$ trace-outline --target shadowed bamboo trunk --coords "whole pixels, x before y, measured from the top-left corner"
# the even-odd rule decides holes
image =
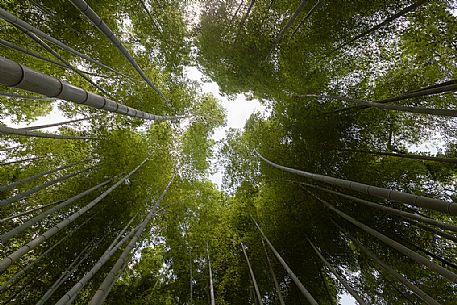
[[[140,75],[150,87],[157,92],[160,96],[166,100],[165,96],[162,93],[149,79],[126,48],[125,48],[121,42],[114,34],[111,30],[95,12],[89,6],[84,0],[70,0],[72,4],[86,16],[110,41],[114,44]]]
[[[49,215],[63,208],[80,199],[98,189],[104,186],[112,181],[112,179],[109,179],[101,183],[62,202],[56,206],[47,210],[33,218],[18,226],[4,234],[0,235],[0,242],[3,243],[40,221],[47,217]]]
[[[59,135],[40,132],[30,131],[21,129],[17,129],[5,126],[0,124],[0,134],[15,135],[20,136],[37,137],[42,138],[63,139],[84,139],[82,140],[91,139],[96,139],[95,137],[75,136]]]
[[[360,305],[368,305],[346,281],[343,277],[339,275],[339,274],[330,264],[322,255],[320,252],[314,245],[309,238],[306,238],[309,243],[317,255],[321,260],[334,275],[339,281],[346,289],[357,301]]]
[[[1,291],[7,288],[15,282],[24,274],[44,257],[48,257],[48,254],[55,248],[67,239],[71,237],[73,233],[75,233],[77,230],[85,225],[97,215],[95,214],[89,218],[79,225],[74,228],[67,234],[57,242],[55,243],[49,248],[45,251],[37,258],[28,264],[5,283],[1,286],[0,287],[0,291]]]
[[[305,16],[300,22],[293,32],[292,33],[290,37],[290,39],[292,38],[305,22],[311,15],[317,7],[321,2],[321,0],[317,0],[313,6],[308,12]]]
[[[252,9],[255,3],[255,0],[251,0],[248,7],[246,12],[243,16],[240,22],[240,23],[236,37],[235,41],[236,40],[237,40],[239,35],[243,28],[246,21],[249,17]]]
[[[37,303],[36,305],[41,305],[45,303],[62,284],[67,280],[70,275],[76,271],[79,266],[89,255],[96,246],[88,244],[77,256],[61,275],[47,291]]]
[[[0,206],[2,206],[16,202],[25,198],[37,192],[50,186],[76,176],[93,168],[94,167],[89,167],[66,175],[61,177],[44,183],[26,191],[18,194],[16,195],[0,201]]]
[[[364,231],[369,234],[373,236],[385,244],[395,249],[406,256],[419,263],[425,266],[446,278],[452,282],[457,283],[457,275],[449,270],[438,265],[422,256],[416,252],[408,248],[386,236],[360,222],[356,221],[355,219],[336,208],[324,200],[321,199],[312,193],[310,191],[309,193],[328,208],[346,220]]]
[[[100,195],[88,204],[64,220],[60,222],[45,232],[11,254],[4,258],[0,262],[0,272],[2,272],[22,256],[53,236],[82,215],[97,204],[131,176],[149,159],[146,158],[136,167],[107,190]]]
[[[79,52],[47,34],[29,24],[13,15],[0,7],[0,17],[12,24],[21,28],[25,30],[29,31],[42,38],[53,43],[63,49],[79,57],[97,65],[104,68],[110,70],[108,71],[114,72],[120,74],[120,73],[105,65],[98,61],[93,59],[86,55]]]
[[[48,58],[41,55],[32,51],[26,49],[4,40],[0,38],[0,44],[4,46],[18,51],[41,60],[52,64],[57,66],[63,69],[69,69],[65,65],[61,63]],[[78,71],[87,75],[104,78],[113,78],[108,76],[90,72],[77,69]],[[43,100],[56,100],[51,98],[47,98],[45,99],[40,99]],[[20,98],[22,97],[18,97],[16,98]]]
[[[189,262],[190,268],[190,305],[193,305],[193,278],[192,257],[192,253],[191,249],[193,248],[190,248]]]
[[[27,182],[34,180],[52,173],[60,171],[64,169],[69,168],[87,161],[89,160],[83,160],[85,161],[80,161],[76,162],[66,165],[62,166],[31,176],[22,179],[5,185],[0,185],[0,192],[13,188]]]
[[[435,229],[418,222],[413,222],[413,224],[420,228],[424,230],[440,236],[451,241],[452,241],[457,244],[457,236]]]
[[[268,245],[275,256],[289,275],[294,282],[296,284],[300,291],[311,305],[318,305],[317,301],[316,301],[304,286],[298,278],[293,272],[284,260],[276,250],[264,233],[256,221],[252,218],[252,219],[260,233],[261,233],[262,237]]]
[[[385,152],[371,151],[367,150],[347,149],[341,149],[335,151],[349,152],[362,153],[378,155],[395,157],[412,159],[421,160],[432,161],[446,163],[457,164],[457,159],[455,158],[436,157],[430,156],[426,156],[414,154],[399,153]]]
[[[129,261],[129,255],[131,251],[135,246],[138,240],[148,224],[154,216],[161,202],[165,196],[173,181],[176,175],[173,175],[162,193],[155,203],[153,207],[142,222],[127,246],[125,248],[113,267],[112,267],[110,271],[103,282],[100,286],[91,300],[89,305],[95,305],[102,304],[107,296],[117,277],[123,269],[124,264]]]
[[[401,10],[393,15],[390,16],[384,20],[384,21],[369,29],[356,36],[347,42],[344,43],[331,52],[331,54],[340,50],[344,47],[349,45],[359,39],[372,33],[376,31],[380,28],[389,24],[393,21],[415,10],[428,1],[426,0],[419,0]]]
[[[89,120],[93,118],[94,117],[86,117],[84,118],[71,120],[62,122],[48,124],[42,125],[32,126],[20,128],[18,129],[22,130],[35,130],[47,128],[51,127],[67,125],[68,124],[77,122]]]
[[[276,275],[272,267],[271,261],[270,261],[265,244],[263,239],[261,239],[265,254],[270,274],[274,282],[275,288],[277,292],[280,305],[285,305],[285,304],[280,287],[276,277]]]
[[[307,3],[307,0],[302,0],[300,4],[297,8],[294,13],[283,28],[280,31],[274,41],[270,50],[268,54],[270,54],[273,50],[281,41],[284,35],[289,29],[297,17],[301,14],[305,7]]]
[[[208,242],[207,243],[207,257],[208,261],[209,279],[210,297],[210,299],[211,305],[216,305],[215,298],[213,282],[212,270],[211,266],[211,262],[209,253],[209,249]]]
[[[83,104],[93,108],[102,109],[112,112],[134,117],[150,120],[176,120],[183,117],[161,116],[155,115],[148,113],[129,107],[80,88],[74,86],[50,76],[31,69],[20,64],[0,56],[0,69],[2,72],[0,75],[0,84],[11,87],[20,88],[29,91],[42,94],[50,97],[54,97],[79,104]]]
[[[367,248],[361,244],[358,240],[354,238],[349,235],[347,235],[352,241],[364,254],[370,258],[377,264],[393,277],[396,279],[408,288],[427,304],[436,305],[441,305],[426,293],[412,283],[406,278],[384,262],[374,254]],[[337,226],[342,230],[342,229],[338,224]]]
[[[267,159],[257,152],[256,153],[258,157],[270,165],[283,171],[295,174],[318,181],[345,188],[369,195],[412,205],[419,207],[433,210],[452,215],[457,216],[457,204],[437,199],[429,198],[393,190],[365,184],[343,179],[336,178],[328,176],[316,174],[295,169],[279,165]]]
[[[121,237],[136,217],[135,215],[126,225],[117,236],[90,271],[85,274],[68,292],[57,301],[55,305],[70,305],[76,297],[80,291],[92,278],[100,269],[116,252],[120,247],[123,244],[133,235],[138,228],[138,225],[134,228],[118,242],[117,242]]]
[[[11,215],[11,216],[1,219],[0,218],[0,223],[6,222],[15,218],[16,218],[30,214],[38,210],[44,209],[44,208],[55,205],[63,201],[61,200],[54,202],[49,204],[43,205],[20,213]]]
[[[250,274],[254,287],[257,298],[258,299],[259,305],[263,305],[262,297],[261,296],[257,282],[251,265],[243,243],[241,243],[241,248],[246,260],[249,270]]]
[[[457,226],[451,224],[439,222],[439,221],[416,214],[411,213],[400,210],[362,199],[324,188],[312,184],[304,183],[300,183],[301,185],[305,185],[328,193],[337,195],[367,206],[384,211],[391,214],[406,218],[411,222],[412,221],[408,219],[413,219],[439,227],[447,230],[451,230],[457,233]]]

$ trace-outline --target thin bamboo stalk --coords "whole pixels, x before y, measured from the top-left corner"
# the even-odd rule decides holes
[[[255,278],[255,274],[254,273],[248,257],[245,247],[243,243],[241,243],[241,247],[247,263],[252,281],[254,286],[255,291],[259,304],[259,305],[263,305],[262,297],[261,296],[257,282]]]
[[[42,125],[32,126],[20,128],[18,129],[22,130],[37,130],[52,127],[66,125],[72,123],[89,120],[93,118],[94,117],[84,117],[86,118],[77,119],[61,122],[54,123]]]
[[[0,124],[0,134],[4,134],[18,136],[25,136],[32,137],[47,138],[58,139],[87,140],[91,140],[96,139],[95,137],[75,136],[71,136],[54,134],[39,132],[25,130],[21,129],[17,129],[5,126]]]

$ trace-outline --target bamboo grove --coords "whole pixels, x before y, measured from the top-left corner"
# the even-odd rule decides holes
[[[456,197],[457,157],[457,77],[457,8],[453,0],[348,1],[344,0],[229,0],[225,1],[127,0],[94,1],[74,0],[7,0],[0,2],[0,304],[281,304],[342,304],[349,295],[356,304],[451,304],[457,303],[457,208]],[[226,124],[226,114],[219,101],[186,75],[188,67],[197,67],[207,79],[217,82],[223,95],[234,100],[239,94],[260,101],[269,111],[250,115],[243,130],[229,129],[224,138],[216,143],[214,133]],[[222,191],[208,177],[215,167],[224,168]]]

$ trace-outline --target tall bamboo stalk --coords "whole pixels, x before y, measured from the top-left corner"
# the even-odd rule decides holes
[[[28,100],[43,101],[53,101],[58,100],[55,98],[51,98],[39,96],[29,96],[21,95],[13,93],[5,92],[0,92],[0,96],[6,97],[8,98],[12,98]]]
[[[63,176],[53,180],[48,181],[33,188],[8,198],[0,201],[0,206],[2,206],[16,202],[25,198],[37,192],[50,186],[76,176],[91,169],[92,167],[88,167],[72,173]]]
[[[93,63],[110,71],[120,74],[120,73],[114,70],[108,66],[98,61],[93,59],[86,55],[79,52],[47,34],[18,18],[12,14],[1,8],[0,9],[0,17],[14,25],[19,27],[25,30],[29,31],[42,38],[53,43],[63,49],[81,58]]]
[[[50,206],[55,205],[63,201],[64,200],[60,200],[49,204],[44,205],[33,208],[20,213],[14,214],[5,218],[1,219],[0,218],[0,223],[6,222],[15,218],[16,218],[30,214],[38,210],[40,210]]]
[[[300,184],[317,189],[321,190],[328,193],[337,195],[367,206],[384,211],[388,213],[409,219],[413,219],[422,222],[430,224],[447,230],[451,230],[457,233],[457,226],[451,224],[440,222],[431,218],[425,217],[420,215],[407,212],[393,208],[369,201],[335,191],[320,187],[312,184],[306,183],[300,183]]]
[[[268,245],[275,256],[286,271],[297,286],[302,294],[303,294],[308,302],[312,305],[318,305],[317,301],[316,301],[304,286],[295,274],[290,268],[271,243],[262,230],[256,221],[252,218],[253,221],[260,233],[261,233],[262,237]]]
[[[246,260],[249,270],[250,274],[254,287],[255,291],[259,304],[259,305],[263,305],[262,297],[261,296],[257,282],[255,278],[255,274],[254,273],[247,254],[246,251],[245,247],[243,243],[241,243],[241,248]]]
[[[440,266],[429,260],[425,258],[416,252],[408,248],[373,229],[358,221],[333,206],[324,200],[318,197],[314,193],[308,192],[325,206],[346,220],[364,231],[369,234],[373,236],[385,244],[395,249],[406,256],[436,272],[451,281],[457,284],[457,274],[454,273],[445,268]]]
[[[129,261],[128,257],[131,250],[135,247],[136,243],[145,229],[148,224],[154,216],[160,204],[171,185],[176,175],[173,175],[162,193],[155,203],[153,207],[139,226],[129,243],[125,248],[117,261],[108,274],[103,282],[100,286],[91,300],[89,305],[98,305],[103,303],[109,292],[115,280],[121,271],[125,263]]]
[[[313,6],[308,12],[305,16],[300,22],[293,32],[292,33],[290,37],[291,38],[292,38],[305,22],[311,15],[317,7],[321,2],[321,0],[317,0]]]
[[[315,252],[321,260],[334,275],[339,281],[346,289],[357,301],[360,305],[365,305],[367,304],[358,294],[346,281],[342,276],[340,276],[338,272],[331,265],[322,255],[320,252],[311,241],[309,238],[306,238],[309,243]]]
[[[78,282],[57,301],[55,305],[70,305],[76,297],[80,291],[92,278],[101,268],[116,252],[120,247],[123,244],[134,234],[138,227],[139,226],[135,227],[118,242],[118,241],[130,225],[135,218],[134,216],[127,224],[116,237],[94,266],[92,267],[90,271],[85,274]]]
[[[131,176],[149,159],[146,158],[136,167],[107,190],[100,195],[88,204],[64,220],[60,222],[45,232],[11,254],[4,258],[0,262],[0,272],[2,272],[22,256],[53,236],[82,215],[97,204]]]
[[[86,118],[77,119],[61,122],[54,123],[41,125],[24,127],[22,128],[18,128],[21,130],[35,130],[47,128],[51,127],[67,125],[68,124],[77,122],[89,120],[93,118],[94,117],[84,117]]]
[[[104,186],[112,181],[112,179],[109,179],[95,186],[68,199],[36,216],[20,225],[5,233],[0,236],[0,242],[3,243],[40,221],[57,211],[63,208],[80,199],[98,189]]]
[[[9,161],[1,163],[0,162],[0,166],[4,166],[12,164],[20,163],[24,162],[37,160],[42,159],[44,158],[42,157],[32,157],[34,158],[29,158],[12,161]]]
[[[269,268],[270,274],[274,282],[275,288],[277,292],[280,305],[285,305],[284,298],[283,298],[281,290],[274,271],[265,246],[264,240],[262,238],[262,246],[263,246],[267,262]]]
[[[216,305],[215,298],[213,281],[213,277],[211,265],[211,261],[209,253],[209,246],[207,241],[207,248],[206,246],[207,254],[208,265],[209,279],[210,297],[210,299],[211,305]]]
[[[27,182],[32,181],[39,178],[47,175],[52,173],[60,171],[64,169],[69,168],[87,161],[88,160],[84,160],[84,161],[73,162],[73,163],[55,168],[41,173],[24,178],[8,184],[4,185],[0,185],[0,192],[16,187]]]
[[[328,176],[311,173],[287,167],[277,164],[263,157],[260,153],[256,152],[258,157],[270,165],[283,171],[295,174],[318,181],[345,188],[369,195],[399,202],[437,211],[452,215],[457,216],[457,203],[440,200],[416,195],[393,190],[374,186],[343,179],[336,178]]]
[[[140,75],[150,87],[158,93],[162,98],[166,99],[162,93],[149,79],[126,48],[125,48],[121,42],[114,34],[108,26],[103,21],[92,9],[84,0],[70,0],[75,7],[79,10],[110,40],[114,44]]]
[[[33,92],[42,94],[49,97],[55,97],[64,100],[86,105],[93,108],[102,109],[112,112],[134,117],[150,120],[176,120],[183,117],[161,116],[155,115],[148,113],[120,104],[96,94],[74,86],[50,76],[33,70],[18,63],[0,56],[0,83],[6,86],[24,89]]]
[[[96,139],[95,137],[77,136],[72,136],[53,134],[40,132],[30,131],[22,129],[17,129],[5,126],[5,125],[0,124],[0,134],[15,135],[20,136],[37,137],[42,138],[63,139],[78,139],[89,140]]]

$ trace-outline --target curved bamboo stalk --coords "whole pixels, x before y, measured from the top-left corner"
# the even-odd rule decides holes
[[[327,192],[328,193],[334,194],[339,196],[365,205],[377,209],[385,211],[385,212],[400,216],[408,219],[412,219],[417,220],[421,222],[427,223],[447,230],[451,230],[457,233],[457,226],[451,224],[440,222],[436,220],[429,218],[416,214],[411,213],[400,210],[362,199],[324,188],[312,184],[304,183],[300,183],[300,184]]]
[[[216,305],[215,298],[213,281],[213,277],[212,273],[211,262],[209,252],[209,246],[207,241],[207,248],[206,246],[207,254],[208,265],[209,279],[210,297],[210,299],[211,305]]]
[[[259,305],[263,305],[262,297],[261,296],[257,282],[248,257],[246,252],[245,247],[243,243],[241,243],[241,247],[247,263],[252,281],[254,286],[255,291],[259,304]]]
[[[457,159],[455,158],[436,157],[432,156],[427,156],[414,154],[400,153],[384,152],[365,150],[342,149],[341,149],[335,151],[339,151],[349,152],[362,153],[378,155],[387,156],[420,160],[432,161],[446,163],[455,164],[457,163]]]
[[[413,260],[425,266],[446,278],[447,279],[457,284],[457,274],[454,273],[445,268],[444,268],[425,258],[414,251],[393,240],[386,236],[358,221],[333,206],[324,200],[318,197],[314,193],[309,192],[309,193],[328,208],[346,220],[364,231],[369,234],[373,236],[385,244],[395,249],[401,253],[407,256]]]
[[[84,169],[83,169],[63,176],[53,180],[48,181],[35,187],[24,192],[20,193],[16,195],[0,201],[0,206],[2,206],[16,202],[25,198],[39,191],[57,183],[61,182],[78,175],[89,170],[93,168],[94,167],[89,167]]]
[[[357,301],[360,305],[367,305],[367,304],[358,294],[345,280],[331,265],[322,255],[320,252],[311,241],[309,238],[306,238],[309,243],[317,255],[321,260],[334,275],[339,281],[346,289]]]
[[[440,305],[440,303],[435,300],[426,293],[412,283],[406,278],[384,262],[373,253],[369,249],[364,246],[356,239],[348,235],[347,235],[352,241],[365,255],[369,257],[377,264],[393,277],[396,279],[408,288],[427,304],[436,305]]]
[[[18,18],[12,14],[1,8],[0,9],[0,17],[12,24],[21,28],[25,30],[29,31],[42,38],[53,43],[63,49],[79,57],[115,73],[122,75],[122,74],[116,71],[110,67],[96,60],[95,60],[84,54],[79,52],[47,34]]]
[[[434,210],[452,215],[457,217],[457,204],[437,199],[430,198],[388,189],[365,184],[343,179],[336,178],[328,176],[316,174],[295,169],[279,165],[263,157],[260,153],[256,152],[258,157],[270,165],[283,171],[295,174],[318,181],[345,188],[369,195],[412,205],[423,208]]]
[[[304,286],[298,278],[293,272],[287,264],[274,247],[266,236],[263,231],[255,220],[251,217],[253,221],[260,233],[261,233],[262,237],[268,245],[275,256],[289,275],[294,282],[296,284],[300,291],[311,305],[318,305],[317,301],[316,301]]]
[[[128,51],[114,34],[108,26],[103,21],[92,9],[84,0],[70,0],[75,7],[82,13],[114,44],[135,69],[151,88],[157,92],[162,98],[166,99],[162,93],[149,79]]]
[[[410,12],[411,12],[415,10],[428,1],[426,0],[418,0],[418,1],[404,8],[398,12],[392,15],[387,18],[382,22],[367,30],[358,35],[346,42],[335,48],[331,53],[331,54],[351,44],[357,40],[376,31],[380,28],[387,25],[393,21],[405,15]]]
[[[120,247],[123,244],[133,235],[138,228],[138,226],[134,228],[118,242],[117,241],[123,234],[130,224],[130,221],[116,238],[89,272],[84,275],[84,277],[79,280],[62,298],[57,301],[55,305],[70,305],[76,297],[80,291],[92,278],[101,268],[115,253]]]
[[[0,236],[0,243],[3,243],[7,241],[18,234],[19,234],[25,230],[48,216],[61,209],[80,199],[98,189],[104,186],[112,181],[112,179],[109,179],[93,187],[70,198],[36,216],[20,225],[9,231],[1,235]]]
[[[95,137],[73,136],[62,135],[45,133],[41,132],[37,132],[20,129],[17,129],[5,126],[0,124],[0,134],[4,134],[21,136],[36,137],[42,138],[63,139],[84,139],[82,140],[91,139],[96,139]]]
[[[79,217],[97,204],[114,190],[138,170],[149,158],[146,158],[136,167],[107,190],[100,195],[85,206],[64,220],[60,222],[45,232],[11,254],[4,258],[0,262],[0,272],[3,272],[7,268],[13,263],[17,261],[20,257],[36,247],[60,231]]]
[[[19,88],[41,94],[51,97],[55,97],[64,100],[86,105],[91,107],[125,115],[150,120],[176,120],[183,117],[160,116],[140,111],[136,109],[120,104],[96,94],[74,86],[45,74],[35,71],[20,64],[0,56],[0,83],[1,84],[11,87]]]
[[[89,160],[85,160],[83,161],[73,162],[73,163],[55,168],[35,175],[30,176],[14,182],[4,185],[0,185],[0,192],[10,189],[22,184],[36,179],[47,175],[52,173],[60,171],[64,169],[69,168],[87,161]]]
[[[153,207],[142,222],[127,246],[125,248],[117,261],[108,274],[103,282],[99,287],[89,304],[90,305],[98,305],[103,303],[109,292],[115,280],[122,270],[125,262],[126,264],[129,260],[128,256],[130,252],[133,248],[148,224],[154,216],[160,204],[171,185],[176,175],[173,175],[162,193],[155,203]]]
[[[78,229],[82,227],[86,224],[96,216],[96,214],[94,214],[82,223],[74,228],[66,235],[57,242],[55,243],[49,248],[45,251],[37,258],[30,263],[29,263],[22,269],[18,272],[16,274],[0,287],[0,291],[1,291],[7,288],[15,282],[25,273],[43,258],[47,256],[51,251],[67,239],[71,237],[73,233],[75,233]]]
[[[61,122],[48,124],[35,126],[31,126],[27,127],[19,128],[21,130],[37,130],[51,127],[67,125],[68,124],[78,122],[92,119],[94,117],[84,117],[86,118],[77,119]]]
[[[4,40],[0,38],[0,45],[16,50],[25,54],[36,58],[54,65],[58,66],[59,68],[68,69],[65,65],[61,63],[48,58],[41,55],[35,52],[26,49],[16,45],[8,41]],[[78,71],[87,75],[104,78],[111,78],[111,77],[104,75],[99,74],[81,70],[77,69]],[[49,100],[53,100],[54,99],[46,98]]]
[[[56,98],[52,98],[37,96],[26,96],[12,93],[6,92],[0,92],[0,96],[11,98],[22,99],[28,100],[43,101],[53,101],[57,100]]]
[[[45,303],[53,294],[68,278],[72,273],[76,271],[80,264],[85,260],[95,247],[96,246],[88,244],[76,257],[70,265],[63,271],[61,275],[53,284],[41,298],[36,305],[41,305]],[[90,247],[90,251],[87,251],[89,248]]]
[[[261,239],[262,245],[264,249],[265,254],[271,277],[272,277],[274,282],[275,288],[277,292],[280,305],[285,305],[285,304],[280,287],[276,277],[276,275],[274,271],[266,249],[265,244],[263,239]]]

